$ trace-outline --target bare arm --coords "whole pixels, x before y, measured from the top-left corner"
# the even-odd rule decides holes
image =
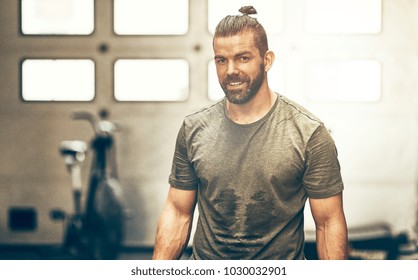
[[[196,203],[196,191],[184,190],[177,189],[173,187],[170,187],[169,193],[159,220],[157,230],[155,245],[153,255],[153,259],[178,259],[186,247],[189,239],[192,226],[193,216]]]
[[[316,226],[316,236],[317,248],[319,259],[348,259],[347,238],[347,227],[343,208],[342,197],[342,193],[338,194],[338,195],[323,199],[309,199],[311,210]]]

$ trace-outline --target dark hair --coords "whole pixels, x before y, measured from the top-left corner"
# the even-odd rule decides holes
[[[253,31],[254,35],[255,44],[259,50],[260,56],[263,57],[268,50],[268,42],[266,32],[262,25],[255,18],[248,15],[257,14],[257,12],[253,6],[245,6],[238,9],[243,15],[229,15],[222,19],[218,24],[215,30],[214,38],[219,37],[226,37],[235,35],[243,31],[248,30]]]

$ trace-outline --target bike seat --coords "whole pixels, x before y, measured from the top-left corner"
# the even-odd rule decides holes
[[[88,147],[87,146],[86,142],[77,140],[69,140],[67,141],[62,141],[59,148],[61,154],[64,155],[70,155],[74,157],[77,157],[77,155],[84,155],[86,152]]]

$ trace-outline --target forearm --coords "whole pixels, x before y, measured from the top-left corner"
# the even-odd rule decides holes
[[[190,235],[192,224],[192,216],[183,216],[179,214],[168,211],[164,211],[159,221],[157,231],[153,257],[151,257],[155,260],[159,259],[162,260],[170,260],[179,259],[182,253],[186,247],[188,243]]]
[[[347,239],[347,230],[346,226],[345,221],[340,221],[336,223],[331,223],[327,224],[322,227],[317,227],[316,234],[317,250],[319,259],[326,260],[342,260],[348,258]]]

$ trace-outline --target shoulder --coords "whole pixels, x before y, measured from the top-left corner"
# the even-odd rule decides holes
[[[184,121],[184,125],[189,128],[198,126],[205,125],[216,122],[218,120],[222,119],[224,114],[224,100],[221,100],[217,102],[204,107],[190,114],[186,115]]]
[[[320,127],[324,126],[323,122],[314,114],[301,105],[296,102],[291,100],[284,96],[279,95],[280,101],[278,108],[278,112],[280,120],[280,122],[286,122],[286,124],[296,128],[299,133],[305,134],[305,137],[309,137]]]
[[[280,101],[279,111],[280,109],[283,117],[287,119],[291,119],[298,118],[302,120],[302,121],[311,122],[315,124],[322,124],[322,122],[318,117],[308,110],[303,106],[296,102],[282,95],[279,95]]]

